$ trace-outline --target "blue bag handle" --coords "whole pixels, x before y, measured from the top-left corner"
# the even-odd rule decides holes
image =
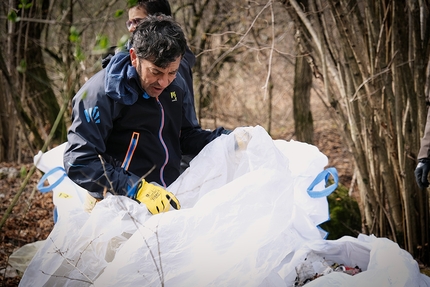
[[[38,184],[37,187],[38,188],[40,192],[44,193],[48,192],[52,190],[59,185],[62,181],[67,175],[64,168],[59,166],[58,166],[54,168],[53,168],[43,175]],[[46,186],[43,185],[45,181],[48,177],[49,176],[53,174],[58,171],[62,171],[63,173],[60,178],[53,183],[53,184]]]
[[[314,180],[309,186],[307,190],[308,195],[313,198],[318,198],[325,197],[331,194],[338,186],[338,174],[336,168],[332,167],[324,170],[318,174]],[[315,191],[313,190],[315,186],[323,180],[325,180],[325,184],[327,185],[328,180],[331,174],[334,180],[334,183],[320,191]]]

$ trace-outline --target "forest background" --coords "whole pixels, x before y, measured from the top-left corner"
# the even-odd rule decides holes
[[[262,125],[274,139],[297,140],[315,145],[328,155],[331,166],[338,168],[342,184],[358,202],[361,221],[358,228],[350,231],[390,238],[412,254],[421,263],[429,265],[429,193],[417,187],[413,173],[427,114],[429,70],[430,1],[360,0],[265,0],[261,1],[193,0],[170,0],[174,17],[183,26],[190,48],[198,58],[193,70],[196,111],[202,127],[212,129],[221,125],[230,129],[240,126]],[[101,58],[110,46],[122,46],[128,38],[125,22],[127,18],[127,6],[133,4],[133,0],[88,1],[74,0],[7,0],[0,3],[0,160],[2,167],[20,166],[21,179],[2,181],[1,232],[2,258],[7,258],[10,250],[32,240],[44,239],[42,230],[52,228],[52,222],[41,224],[36,218],[51,216],[49,197],[35,192],[35,184],[41,175],[31,163],[38,150],[45,151],[65,141],[70,119],[70,100],[84,82],[101,69]],[[20,226],[20,218],[32,218],[34,225]]]

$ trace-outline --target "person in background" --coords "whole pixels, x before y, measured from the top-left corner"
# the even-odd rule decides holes
[[[129,32],[132,33],[136,27],[143,19],[149,15],[162,14],[169,16],[172,16],[171,8],[169,2],[166,0],[138,0],[135,6],[129,8],[128,13],[128,21],[126,21],[126,26]],[[192,73],[192,68],[196,61],[195,55],[192,53],[187,44],[185,54],[181,61],[180,65],[179,72],[186,82],[189,89],[193,98],[193,104],[194,102],[193,80]]]
[[[138,0],[134,5],[128,9],[128,19],[126,22],[126,28],[131,33],[135,30],[138,24],[149,15],[162,14],[169,16],[172,16],[171,7],[167,0]],[[184,102],[185,110],[189,118],[196,127],[200,127],[196,116],[193,83],[192,68],[196,61],[195,55],[192,53],[187,44],[184,56],[181,61],[178,72],[184,79],[190,92]],[[182,154],[181,161],[181,167],[180,172],[182,173],[185,169],[189,167],[189,163],[196,156],[192,154]],[[114,53],[111,50],[111,53],[104,57],[102,61],[102,66],[106,67]],[[228,134],[232,131],[224,129],[224,133]]]
[[[421,143],[420,148],[417,159],[418,159],[418,163],[414,173],[415,173],[416,182],[421,189],[426,189],[429,185],[428,176],[430,169],[430,108],[427,115],[427,120],[426,124],[423,138],[421,139]]]
[[[165,189],[179,176],[181,152],[195,155],[207,144],[224,133],[224,128],[219,128],[212,132],[201,129],[190,117],[186,103],[190,92],[184,79],[178,72],[181,62],[186,50],[186,40],[181,28],[171,17],[163,15],[149,16],[145,17],[135,29],[130,40],[129,51],[119,52],[112,57],[106,67],[88,80],[73,98],[72,123],[68,131],[68,141],[64,155],[64,166],[70,179],[88,191],[91,199],[102,200],[108,193],[128,196],[145,205],[152,214],[168,211],[171,206],[176,209],[181,208],[178,199]]]

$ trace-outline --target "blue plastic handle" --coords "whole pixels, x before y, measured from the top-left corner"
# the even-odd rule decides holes
[[[50,170],[42,176],[37,186],[40,192],[44,193],[48,192],[52,190],[60,184],[61,182],[67,175],[64,168],[59,166]],[[60,178],[53,183],[53,184],[46,186],[44,186],[45,179],[46,181],[48,177],[49,176],[53,174],[58,171],[62,171],[63,173]]]
[[[310,197],[314,198],[318,198],[325,197],[331,194],[338,186],[338,174],[336,168],[332,167],[324,170],[320,173],[318,174],[314,180],[309,186],[307,190],[308,193]],[[333,176],[334,183],[320,191],[314,191],[313,188],[323,180],[325,180],[325,184],[327,185],[328,180],[331,174],[332,178]]]

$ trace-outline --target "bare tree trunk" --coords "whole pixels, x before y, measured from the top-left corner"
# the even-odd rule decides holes
[[[306,59],[307,55],[304,53],[299,30],[297,31],[296,36],[298,56],[296,58],[295,67],[294,82],[293,105],[293,110],[295,129],[296,140],[313,144],[313,121],[310,103],[310,92],[312,85],[312,71]]]
[[[26,122],[30,122],[30,130],[31,130],[38,134],[38,130],[34,126],[26,113],[23,109],[21,103],[18,99],[16,85],[17,87],[17,82],[13,80],[6,66],[2,52],[0,50],[0,71],[2,72],[2,76],[1,80],[3,83],[0,93],[0,102],[4,108],[0,114],[0,123],[1,127],[0,138],[0,151],[1,149],[0,160],[13,161],[18,158],[17,137],[18,130],[16,118],[21,126],[26,126]],[[27,136],[25,138],[29,147],[32,146]]]
[[[13,51],[15,65],[21,69],[17,76],[21,93],[20,98],[23,108],[29,114],[29,119],[24,119],[27,127],[32,131],[34,138],[33,143],[35,148],[41,148],[48,135],[60,109],[55,95],[52,89],[49,77],[47,75],[42,53],[42,48],[39,44],[44,26],[42,23],[33,23],[25,21],[20,21],[15,24],[15,36],[13,40],[17,45],[12,46],[17,50]],[[29,8],[23,8],[19,9],[19,15],[23,18],[28,18],[45,19],[49,6],[49,0],[37,1]],[[55,134],[55,139],[62,141],[65,139],[65,127],[63,122]]]

